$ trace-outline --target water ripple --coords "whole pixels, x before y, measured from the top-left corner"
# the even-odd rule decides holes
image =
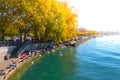
[[[37,63],[35,64],[29,69],[28,70],[21,79],[22,80],[119,80],[120,78],[120,36],[103,36],[105,37],[100,37],[93,39],[90,40],[74,48],[68,47],[54,52],[54,54],[50,54],[46,56],[46,57],[42,59]],[[60,55],[60,51],[63,55],[61,57]]]

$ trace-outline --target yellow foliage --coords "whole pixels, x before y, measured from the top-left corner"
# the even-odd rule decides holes
[[[85,28],[81,28],[80,31],[79,30],[77,34],[80,35],[94,35],[98,34],[98,32],[93,30],[86,30]]]

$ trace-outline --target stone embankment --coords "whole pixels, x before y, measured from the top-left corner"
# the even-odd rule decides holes
[[[36,49],[38,53],[39,54],[35,55],[34,56],[35,52],[32,52],[32,56],[28,56],[28,57],[24,59],[18,58],[8,60],[1,62],[0,63],[0,73],[4,72],[2,73],[4,74],[0,74],[0,80],[7,80],[7,79],[10,75],[11,73],[15,71],[15,70],[21,66],[26,62],[30,60],[34,57],[36,56],[40,56],[44,54],[42,53],[49,53],[50,51],[54,51],[59,48],[64,47],[70,46],[74,46],[78,44],[82,43],[92,38],[92,36],[85,36],[87,37],[83,36],[82,37],[78,37],[78,38],[67,41],[64,42],[57,45],[53,45],[51,48],[49,45],[46,47],[42,49],[38,50],[37,46]],[[11,60],[15,60],[17,64],[17,66],[14,70],[9,67],[9,64]],[[3,49],[6,51],[8,50]],[[3,54],[2,57],[3,59]]]
[[[5,60],[5,56],[7,55],[11,56],[8,54],[11,54],[12,50],[16,47],[14,46],[7,46],[5,47],[0,47],[0,62],[4,61]]]
[[[4,56],[7,55],[7,47],[0,47],[0,62],[4,61]]]

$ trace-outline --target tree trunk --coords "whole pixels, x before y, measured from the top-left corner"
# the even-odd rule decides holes
[[[38,36],[37,31],[34,31],[35,36],[35,40],[39,39],[38,38]]]
[[[5,30],[2,30],[2,34],[1,38],[3,42],[5,39],[5,32],[4,34]]]
[[[11,40],[14,40],[14,38],[15,37],[11,36]]]
[[[23,43],[22,36],[22,30],[19,28],[20,40],[21,45]]]
[[[24,33],[24,44],[26,41],[26,30]]]

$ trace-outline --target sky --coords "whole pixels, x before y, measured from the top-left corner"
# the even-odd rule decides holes
[[[120,31],[120,0],[66,0],[64,1],[68,1],[71,6],[75,7],[75,9],[76,9],[79,16],[79,20],[78,21],[79,27],[83,27],[91,30],[104,31]]]

